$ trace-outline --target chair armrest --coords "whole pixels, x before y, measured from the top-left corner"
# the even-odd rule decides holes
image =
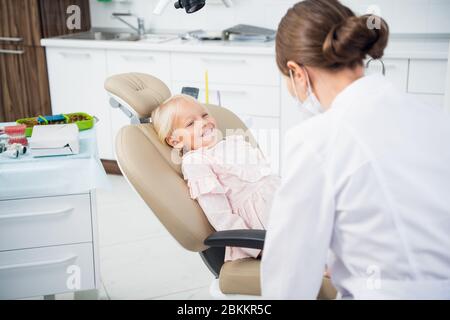
[[[204,244],[210,247],[227,247],[225,246],[257,249],[263,249],[266,234],[266,230],[228,230],[226,231],[222,231],[216,232],[211,235],[205,239]]]

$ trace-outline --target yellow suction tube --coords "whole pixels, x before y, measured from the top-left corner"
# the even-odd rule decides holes
[[[205,103],[208,104],[209,104],[209,85],[208,72],[206,69],[205,74]]]

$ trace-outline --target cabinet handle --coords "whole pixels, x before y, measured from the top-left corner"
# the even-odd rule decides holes
[[[72,213],[74,209],[73,207],[63,209],[54,211],[33,212],[31,213],[9,214],[7,215],[0,215],[0,220],[14,219],[27,218],[49,216]]]
[[[224,63],[245,64],[247,61],[244,59],[226,59],[208,58],[202,58],[201,60],[205,62],[206,63],[215,63],[219,64]]]
[[[20,55],[24,54],[25,51],[23,50],[12,50],[0,49],[0,54],[11,54]]]
[[[27,263],[10,265],[0,266],[0,271],[11,270],[11,269],[30,268],[35,267],[48,266],[62,264],[66,263],[77,258],[77,256],[75,255],[71,255],[71,256],[64,258],[60,259],[41,261],[39,262]]]
[[[122,55],[121,57],[126,60],[154,60],[156,59],[152,56],[134,56],[126,55]]]
[[[84,58],[87,59],[91,57],[92,56],[88,53],[84,53],[68,52],[60,52],[60,55],[64,57]]]
[[[0,37],[0,41],[15,42],[22,42],[23,40],[23,38],[15,37]]]
[[[396,69],[397,67],[396,65],[390,64],[389,65],[385,65],[385,69]],[[371,66],[370,68],[377,69],[382,69],[382,66],[380,65],[373,65],[375,66]]]

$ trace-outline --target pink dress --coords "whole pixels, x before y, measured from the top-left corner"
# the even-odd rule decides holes
[[[183,156],[182,171],[189,188],[191,198],[196,199],[203,210],[212,226],[218,231],[241,229],[266,229],[268,216],[274,194],[280,183],[279,176],[272,174],[270,166],[258,148],[255,148],[240,135],[230,135],[210,148],[201,148],[187,153]],[[257,258],[261,250],[245,248],[226,247],[225,261],[240,259],[250,257]]]

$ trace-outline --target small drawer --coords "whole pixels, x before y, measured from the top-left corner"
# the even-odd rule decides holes
[[[83,244],[71,245],[19,250],[0,252],[0,299],[15,299],[31,297],[83,290],[88,290],[95,289],[94,256],[91,242]]]
[[[403,92],[406,92],[407,88],[408,78],[408,59],[384,59],[383,61],[385,66],[386,78],[392,82],[397,88]],[[382,66],[381,62],[377,61],[371,61],[367,70],[366,74],[382,74]]]
[[[445,89],[447,70],[447,60],[423,60],[413,59],[410,61],[408,93],[429,94],[445,94]]]
[[[112,75],[121,73],[136,72],[149,74],[156,77],[162,81],[169,87],[171,79],[170,74],[170,53],[166,52],[137,51],[131,50],[108,50],[107,53],[108,69],[108,73]]]
[[[174,81],[190,81],[204,83],[204,74],[207,69],[210,83],[235,84],[242,84],[259,85],[278,86],[280,81],[279,73],[273,56],[243,55],[205,54],[172,53],[172,73]]]
[[[211,83],[209,86],[209,103],[212,104],[219,105],[219,95],[220,97],[220,105],[225,107],[235,113],[259,116],[267,116],[276,117],[280,115],[279,104],[279,88],[270,86],[230,85]],[[174,93],[178,93],[181,92],[183,86],[192,86],[200,89],[198,101],[205,102],[205,87],[203,83],[190,83],[176,82],[174,85]]]
[[[444,95],[423,94],[410,94],[409,92],[408,96],[410,96],[432,107],[443,108],[444,106]]]
[[[78,195],[62,196],[0,201],[0,251],[76,243],[87,242],[92,241],[91,208],[90,194],[82,194]]]

